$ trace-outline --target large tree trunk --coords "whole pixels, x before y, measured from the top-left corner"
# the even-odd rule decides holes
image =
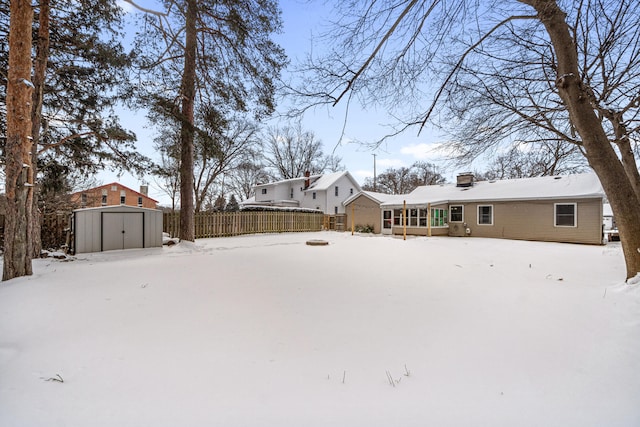
[[[580,78],[575,42],[571,37],[565,14],[558,6],[556,0],[518,0],[534,7],[549,35],[557,57],[558,69],[557,86],[563,102],[569,113],[571,122],[581,137],[588,162],[598,176],[611,205],[618,227],[625,258],[627,279],[633,277],[640,272],[640,204],[630,180],[612,145],[609,141],[601,123],[589,101],[587,88]]]
[[[32,136],[31,157],[32,163],[30,171],[30,182],[36,184],[36,180],[38,172],[37,156],[41,129],[44,85],[47,65],[49,54],[49,28],[50,6],[49,0],[40,0],[39,19],[39,23],[36,47],[36,56],[33,77],[34,89],[32,99]],[[41,250],[41,220],[39,208],[39,189],[37,185],[33,188],[31,200],[28,202],[31,206],[31,217],[30,221],[32,234],[31,253],[33,257],[39,257]]]
[[[194,210],[194,195],[193,191],[194,173],[193,168],[194,160],[194,113],[196,66],[196,49],[197,43],[196,36],[197,0],[187,0],[186,31],[186,38],[184,62],[184,68],[181,85],[182,108],[181,140],[180,191],[181,202],[180,211],[180,239],[190,241],[195,241]]]
[[[10,0],[9,67],[7,79],[6,104],[7,115],[6,146],[5,152],[6,158],[6,196],[7,202],[4,239],[5,247],[3,273],[3,280],[32,274],[29,219],[30,215],[30,207],[28,203],[33,184],[28,180],[31,161],[29,154],[32,142],[31,137],[31,95],[32,91],[31,74],[32,67],[31,58],[33,9],[29,0]]]

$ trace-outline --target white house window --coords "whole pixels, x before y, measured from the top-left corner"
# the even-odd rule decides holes
[[[139,196],[138,199],[138,206],[141,207],[143,206],[143,200],[142,196]]]
[[[493,225],[493,205],[478,205],[478,225]]]
[[[554,225],[557,227],[576,227],[577,223],[576,219],[577,205],[576,203],[555,203],[554,206],[555,216],[555,220]]]
[[[427,225],[427,209],[419,209],[419,226],[422,227],[426,227]]]
[[[316,192],[312,192],[312,199],[315,200],[316,198]]]
[[[334,189],[335,193],[335,196],[338,197],[339,195],[339,187],[337,186],[336,185]]]
[[[267,195],[267,190],[268,189],[265,188],[261,189],[261,194],[265,195],[266,193]]]
[[[87,195],[86,193],[82,193],[81,196],[81,205],[82,207],[86,207],[87,203]]]
[[[126,195],[125,190],[121,190],[120,195],[120,204],[122,205],[126,204]]]
[[[393,223],[395,226],[399,226],[403,225],[402,218],[403,216],[403,212],[402,214],[403,209],[394,209],[394,214]]]
[[[118,189],[119,188],[115,185],[112,185],[111,187],[111,191],[116,192]]]
[[[431,227],[443,227],[447,226],[448,222],[448,210],[440,208],[431,208]]]
[[[418,209],[412,208],[408,210],[408,219],[407,226],[416,227],[418,224]]]
[[[463,210],[464,210],[462,205],[453,205],[451,206],[450,207],[450,213],[449,217],[451,222],[463,222],[464,215],[463,214]]]
[[[106,206],[107,204],[107,195],[108,191],[105,189],[103,189],[102,192],[101,200],[101,204],[102,206]]]

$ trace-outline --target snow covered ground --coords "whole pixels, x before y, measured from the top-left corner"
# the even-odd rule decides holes
[[[399,238],[327,232],[209,239],[171,247],[80,255],[72,263],[53,259],[35,260],[35,275],[0,284],[0,427],[47,426],[227,426],[639,426],[640,418],[640,285],[624,285],[624,265],[619,244],[592,246],[470,238]],[[306,239],[328,239],[329,246],[306,246]]]

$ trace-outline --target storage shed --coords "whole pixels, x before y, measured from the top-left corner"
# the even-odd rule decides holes
[[[103,206],[105,207],[81,209],[74,210],[72,215],[73,245],[75,254],[82,253],[124,249],[158,247],[162,247],[162,229],[163,221],[162,210],[125,206]]]

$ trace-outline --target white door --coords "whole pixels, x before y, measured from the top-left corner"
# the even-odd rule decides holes
[[[392,232],[393,218],[393,211],[388,209],[384,209],[382,212],[382,234],[391,234]]]

